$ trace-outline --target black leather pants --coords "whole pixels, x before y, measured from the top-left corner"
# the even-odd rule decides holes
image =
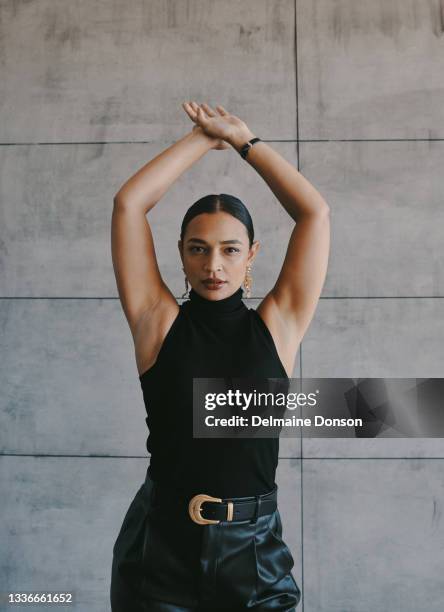
[[[177,506],[168,505],[168,511],[156,504],[155,486],[148,474],[145,483],[140,487],[128,509],[113,548],[110,596],[112,612],[201,612],[254,610],[259,611],[294,611],[301,598],[301,592],[291,573],[294,561],[289,549],[282,539],[282,526],[278,508],[269,515],[259,516],[256,521],[231,522],[223,521],[217,524],[198,525],[188,515],[188,500],[178,501]]]

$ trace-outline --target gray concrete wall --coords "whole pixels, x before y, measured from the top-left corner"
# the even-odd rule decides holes
[[[1,96],[0,101],[0,253],[1,392],[0,404],[1,482],[0,591],[74,591],[77,611],[102,612],[109,610],[108,594],[113,543],[128,505],[143,478],[147,463],[143,404],[129,330],[118,300],[110,255],[110,226],[113,194],[132,173],[192,127],[180,104],[187,99],[224,105],[294,164],[319,189],[331,207],[332,249],[327,279],[318,308],[303,342],[295,368],[294,377],[443,377],[444,326],[443,223],[444,100],[443,9],[441,2],[394,0],[251,0],[91,1],[69,2],[6,0],[0,3]],[[443,441],[439,439],[310,439],[282,441],[278,479],[285,538],[295,558],[294,575],[304,594],[300,609],[306,612],[438,612],[444,609]],[[262,179],[233,151],[212,151],[181,177],[150,215],[161,273],[176,297],[183,293],[183,278],[177,246],[180,222],[188,206],[206,192],[236,193],[250,208],[262,248],[254,268],[253,307],[272,286],[282,263],[292,223]]]

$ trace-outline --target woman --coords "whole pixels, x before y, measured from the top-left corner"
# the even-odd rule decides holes
[[[244,377],[291,377],[299,345],[313,316],[325,280],[329,248],[329,208],[319,193],[291,164],[259,138],[244,148],[255,136],[244,122],[221,107],[191,102],[182,106],[195,124],[191,132],[161,153],[130,178],[115,196],[112,223],[112,257],[120,299],[134,340],[137,366],[147,413],[148,436],[147,447],[151,457],[145,480],[130,505],[113,548],[111,596],[112,612],[247,610],[294,610],[302,596],[291,572],[295,560],[282,538],[282,525],[277,504],[277,486],[274,480],[278,460],[279,438],[193,438],[193,378]],[[190,299],[179,305],[159,274],[150,227],[145,217],[179,176],[210,149],[225,149],[231,146],[256,169],[295,222],[279,278],[255,311],[242,303],[242,282],[250,297],[252,264],[259,249],[248,210],[238,198],[225,194],[205,196],[192,205],[184,217],[178,246]]]

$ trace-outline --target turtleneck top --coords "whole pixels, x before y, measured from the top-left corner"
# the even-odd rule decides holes
[[[248,308],[242,300],[243,292],[242,286],[230,296],[217,300],[209,300],[191,289],[188,300],[179,305],[179,311],[166,335],[154,364],[139,376],[147,416],[145,420],[149,431],[146,447],[150,454],[149,475],[154,481],[175,489],[190,497],[202,492],[217,497],[252,496],[265,493],[274,488],[279,449],[279,438],[193,438],[193,378],[257,377],[268,378],[288,378],[268,327],[254,308]]]

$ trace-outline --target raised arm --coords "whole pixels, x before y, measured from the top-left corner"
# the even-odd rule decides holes
[[[120,300],[134,339],[141,319],[154,311],[178,303],[162,279],[157,262],[151,229],[146,216],[180,175],[211,148],[217,148],[215,140],[208,137],[201,129],[196,126],[193,130],[150,161],[125,183],[115,195],[111,227],[111,246],[113,266]]]
[[[313,317],[325,280],[328,263],[330,244],[330,232],[329,207],[324,199],[311,183],[290,163],[265,142],[259,141],[251,147],[246,158],[248,163],[260,174],[287,212],[296,223],[291,234],[285,257],[278,279],[257,310],[268,311],[268,315],[280,320],[288,332],[289,341],[296,349],[302,339]],[[247,127],[242,127],[230,139],[230,143],[237,151],[246,142],[255,136]]]

